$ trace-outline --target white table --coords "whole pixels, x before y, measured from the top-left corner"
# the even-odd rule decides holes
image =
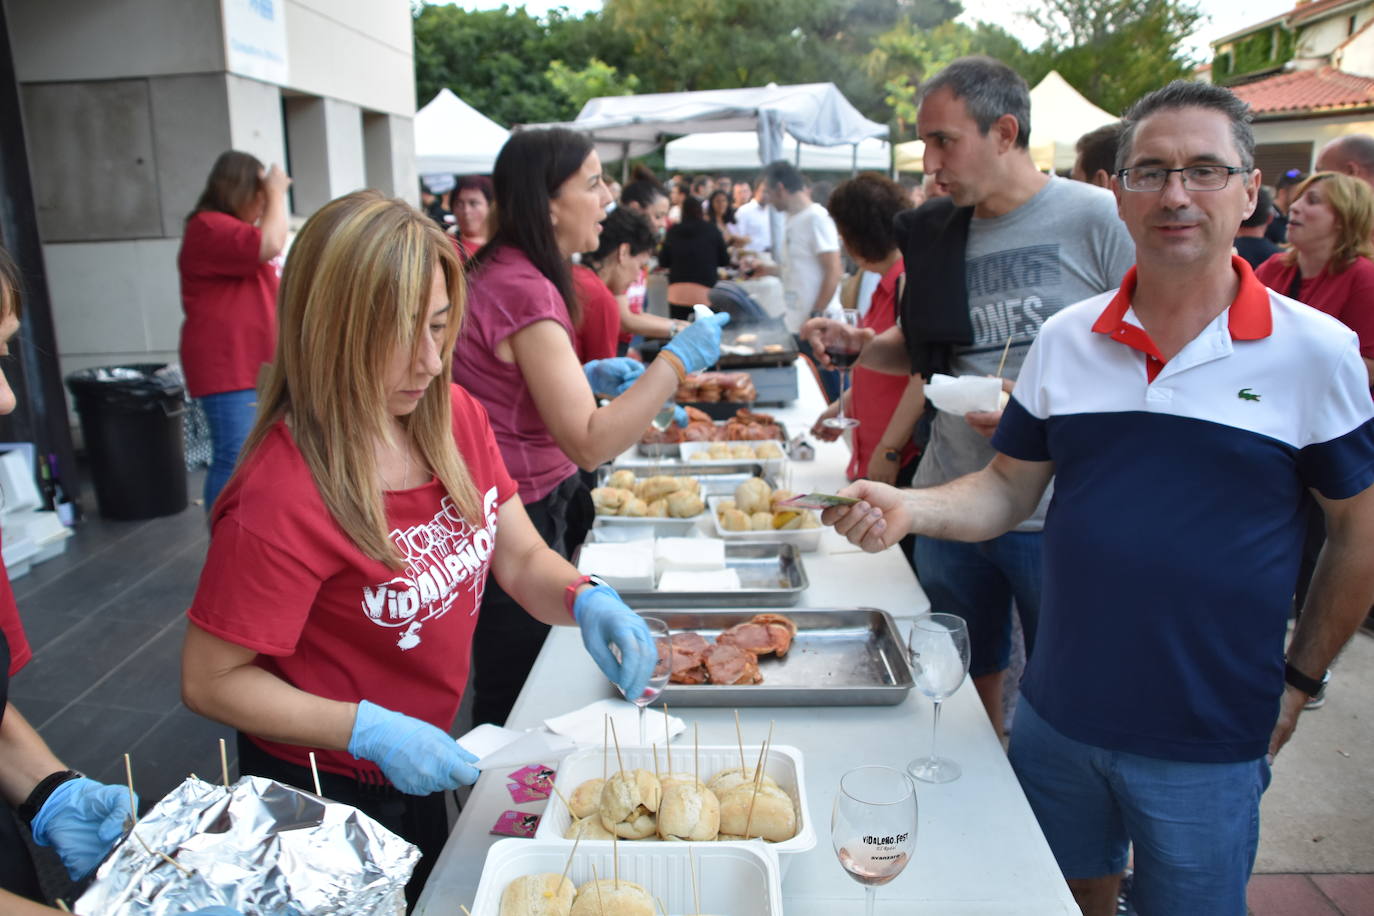
[[[879,913],[960,916],[1078,914],[1077,909],[970,683],[945,703],[940,729],[940,752],[959,761],[964,773],[958,781],[938,787],[918,782],[919,828],[914,861],[898,879],[878,891]],[[769,719],[776,721],[775,742],[800,747],[805,759],[808,798],[819,844],[791,864],[783,885],[787,916],[824,916],[860,912],[863,890],[839,868],[829,841],[829,815],[840,776],[855,765],[882,764],[899,767],[929,750],[931,703],[914,690],[903,704],[890,707],[759,708],[741,711],[752,741],[760,741]],[[868,606],[883,608],[902,621],[930,607],[905,560],[895,550],[873,555],[856,552],[845,540],[826,528],[818,551],[802,555],[810,582],[799,607]],[[498,839],[487,832],[501,812],[514,807],[504,787],[506,771],[496,771],[480,778],[426,886],[416,913],[449,916],[473,900],[488,847]],[[571,628],[554,628],[507,723],[522,729],[614,694]],[[849,448],[839,443],[818,443],[815,462],[791,462],[791,488],[833,492],[841,486]],[[773,412],[794,434],[810,428],[824,403],[809,373],[800,368],[798,403]],[[680,709],[674,713],[700,725],[702,744],[732,744],[735,740],[732,709]],[[524,805],[519,810],[538,811],[538,806]]]

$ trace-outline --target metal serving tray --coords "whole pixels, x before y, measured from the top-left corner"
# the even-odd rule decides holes
[[[694,477],[701,483],[703,499],[713,496],[733,496],[737,486],[752,477],[762,477],[770,487],[776,488],[776,484],[771,475],[766,475],[762,463],[741,461],[736,463],[675,462],[671,464],[602,465],[596,473],[596,486],[604,486],[612,473],[618,470],[629,470],[634,472],[637,478],[646,478],[656,476]]]
[[[872,608],[791,609],[785,613],[799,628],[788,654],[781,659],[765,655],[758,665],[765,681],[755,685],[686,685],[670,683],[664,689],[664,699],[671,707],[719,707],[896,705],[903,702],[914,683],[903,642],[892,617],[887,612]],[[755,609],[707,611],[689,610],[659,610],[651,615],[664,620],[673,632],[692,629],[711,641],[722,630],[753,618]]]
[[[661,458],[680,458],[680,443],[647,443],[639,442],[637,446],[637,454],[644,457]],[[705,411],[714,417],[718,427],[723,427],[728,420],[734,417],[740,407],[752,407],[752,403],[712,402],[705,406],[716,408],[723,404],[730,408],[722,420],[709,410]],[[780,438],[785,443],[789,438],[785,424],[775,420],[781,432]],[[682,404],[682,406],[702,407],[701,403]],[[736,440],[749,443],[755,440]]]
[[[799,553],[793,544],[742,543],[725,545],[725,567],[736,570],[741,580],[741,589],[732,591],[668,592],[658,590],[620,591],[621,598],[632,608],[713,608],[728,604],[768,607],[782,607],[795,605],[809,584]]]

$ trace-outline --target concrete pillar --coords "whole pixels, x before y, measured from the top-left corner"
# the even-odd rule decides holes
[[[250,153],[267,165],[275,163],[285,168],[287,162],[282,100],[281,92],[277,86],[230,74],[224,74],[228,98],[230,144],[232,148]]]
[[[285,111],[293,182],[293,213],[307,217],[332,199],[346,192],[364,187],[366,183],[363,152],[361,112],[358,106],[326,98],[295,96],[286,98]]]
[[[199,197],[214,161],[223,152],[232,148],[228,99],[223,74],[205,74],[154,78],[149,81],[163,237],[181,237],[185,219]]]
[[[415,168],[413,119],[394,115],[366,112],[363,116],[363,131],[367,185],[391,196],[399,197],[414,205],[418,205],[418,179]]]

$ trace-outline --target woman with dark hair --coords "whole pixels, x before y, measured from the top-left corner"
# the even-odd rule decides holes
[[[845,414],[861,421],[852,431],[852,457],[846,473],[851,480],[863,477],[899,486],[908,486],[914,475],[921,450],[913,443],[913,433],[924,407],[922,377],[893,376],[855,366],[849,390],[843,393]],[[828,209],[848,254],[863,269],[881,277],[861,326],[880,334],[895,324],[897,303],[904,278],[904,265],[893,227],[896,214],[909,208],[907,193],[898,183],[875,173],[865,172],[837,186],[831,195]],[[839,400],[830,404],[811,431],[820,438],[832,441],[841,433],[821,421],[838,413]]]
[[[573,345],[583,363],[616,355],[618,341],[625,327],[624,315],[630,311],[626,293],[642,273],[656,245],[656,238],[648,219],[633,209],[623,206],[611,212],[603,223],[598,249],[582,254],[580,264],[573,267],[574,282],[585,314]],[[648,337],[669,338],[686,324],[659,316],[631,313],[633,332]]]
[[[218,157],[196,206],[187,218],[178,259],[182,303],[185,315],[181,331],[180,355],[189,395],[199,399],[208,419],[213,456],[204,487],[204,502],[207,513],[231,474],[256,411],[255,385],[260,368],[273,359],[276,341],[276,297],[280,269],[274,261],[285,247],[288,232],[286,191],[292,181],[276,164],[267,170],[252,154],[229,150]]]
[[[735,235],[731,232],[730,227],[735,221],[735,210],[728,191],[717,189],[709,197],[707,209],[708,219],[717,229],[721,234],[728,246],[734,246],[737,242]]]
[[[487,242],[490,236],[490,209],[494,194],[491,179],[480,175],[470,175],[458,179],[457,183],[451,194],[452,208],[456,223],[453,234],[459,243],[459,255],[466,260],[476,254]]]
[[[681,207],[682,221],[668,229],[659,257],[659,264],[669,270],[667,296],[671,318],[688,319],[692,305],[708,303],[709,290],[718,280],[718,268],[730,265],[730,256],[724,237],[719,229],[704,217],[701,200],[688,196]]]
[[[599,158],[589,140],[580,133],[558,128],[516,132],[503,147],[494,166],[495,224],[492,238],[471,262],[469,313],[455,350],[453,376],[486,406],[500,449],[529,515],[547,544],[566,557],[580,544],[593,519],[590,497],[577,469],[592,470],[634,444],[685,376],[715,363],[719,353],[721,319],[696,322],[677,335],[647,369],[629,358],[603,359],[582,366],[572,343],[584,310],[576,294],[569,261],[573,254],[596,249],[610,196],[603,183]],[[474,717],[477,722],[504,722],[549,628],[526,615],[498,585],[487,585],[476,632]],[[598,394],[614,398],[605,407],[597,407]]]

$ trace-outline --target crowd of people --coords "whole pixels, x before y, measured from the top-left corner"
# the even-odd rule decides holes
[[[337,198],[308,218],[287,253],[287,175],[240,151],[222,154],[187,220],[179,259],[185,315],[180,350],[191,394],[205,405],[215,454],[204,493],[212,534],[183,649],[182,693],[189,708],[237,729],[240,771],[307,786],[313,750],[325,794],[361,808],[423,851],[408,893],[413,902],[449,831],[442,793],[476,780],[475,759],[447,736],[471,673],[475,722],[504,722],[551,626],[579,626],[587,652],[628,698],[643,691],[654,662],[647,626],[611,589],[568,563],[592,525],[589,473],[636,442],[688,375],[716,364],[728,312],[693,318],[722,278],[778,276],[784,293],[777,320],[816,364],[830,403],[812,433],[835,439],[829,416],[852,415],[849,507],[827,510],[823,521],[868,551],[903,545],[934,610],[964,617],[971,635],[971,679],[996,731],[1010,730],[1010,760],[1074,895],[1089,916],[1111,913],[1130,848],[1139,913],[1243,913],[1269,768],[1305,708],[1320,706],[1329,666],[1371,607],[1374,567],[1359,550],[1374,534],[1374,262],[1374,137],[1347,136],[1322,148],[1310,175],[1294,170],[1263,187],[1246,107],[1222,87],[1176,82],[1141,99],[1118,122],[1083,136],[1070,177],[1042,173],[1030,157],[1028,86],[1009,66],[977,56],[953,62],[921,85],[918,126],[926,147],[923,183],[907,186],[869,172],[821,189],[783,160],[746,179],[637,174],[616,190],[586,136],[558,128],[514,133],[488,175],[421,187],[422,210],[367,190]],[[125,793],[66,770],[11,704],[0,719],[0,788],[38,844],[55,846],[74,878],[84,875],[121,833]],[[1001,376],[1006,408],[959,415],[927,409],[924,386],[932,374]],[[30,657],[8,585],[0,582],[0,673],[14,676]],[[1016,615],[1028,663],[1014,722],[1002,721]],[[849,389],[842,390],[820,340],[838,332],[861,350]],[[13,336],[20,316],[20,279],[0,260],[0,335]],[[37,897],[26,853],[0,862],[4,888]],[[667,317],[646,307],[652,270],[665,273]],[[841,307],[861,312],[855,327],[838,320]],[[14,401],[0,382],[0,413]]]

